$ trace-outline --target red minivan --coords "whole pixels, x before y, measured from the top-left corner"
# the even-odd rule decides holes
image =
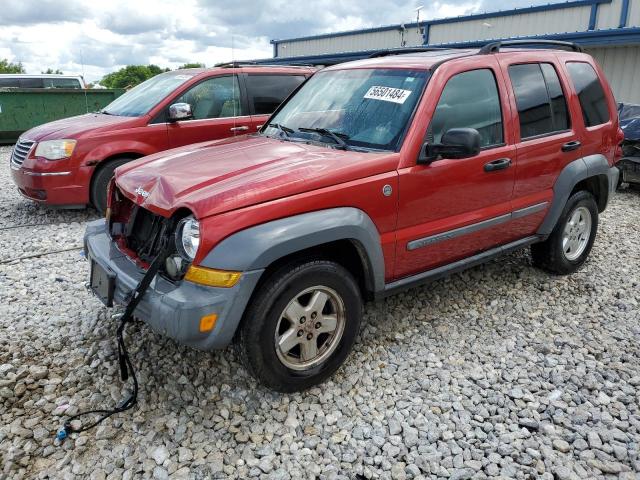
[[[49,205],[78,206],[92,205],[100,211],[106,209],[106,190],[115,168],[134,159],[168,149],[198,142],[225,138],[257,131],[279,104],[314,72],[314,68],[287,66],[256,66],[229,64],[211,69],[185,69],[160,74],[135,87],[98,112],[64,119],[38,126],[24,133],[15,145],[11,158],[11,166],[13,178],[21,194],[29,199]]]

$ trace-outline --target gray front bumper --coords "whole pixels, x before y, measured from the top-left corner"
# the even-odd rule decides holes
[[[154,279],[134,312],[135,316],[149,325],[152,329],[181,343],[200,350],[210,350],[225,347],[232,339],[246,306],[263,270],[243,272],[240,282],[231,288],[219,288],[204,286],[185,281],[173,283],[158,275]],[[116,247],[108,234],[105,220],[98,220],[88,224],[84,239],[84,246],[87,259],[97,262],[100,266],[116,275],[114,302],[121,305],[126,304],[130,295],[144,275],[145,271],[137,266],[133,261]],[[214,313],[218,315],[216,325],[212,331],[203,333],[199,331],[200,318]]]

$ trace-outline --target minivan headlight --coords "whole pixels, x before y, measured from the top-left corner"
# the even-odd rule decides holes
[[[63,139],[61,140],[54,140],[39,142],[36,148],[35,156],[44,158],[50,160],[56,160],[70,158],[76,146],[77,140]]]
[[[200,230],[199,229],[199,223],[193,216],[189,216],[179,221],[176,231],[175,237],[177,250],[187,260],[191,261],[195,258],[199,245]]]

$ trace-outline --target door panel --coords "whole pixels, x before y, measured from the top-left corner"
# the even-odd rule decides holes
[[[399,171],[400,190],[396,253],[395,278],[400,278],[455,261],[504,242],[508,235],[512,193],[515,176],[515,146],[505,144],[503,112],[510,112],[497,62],[488,59],[492,67],[466,71],[460,66],[448,73],[449,77],[433,114],[426,136],[427,141],[438,143],[445,132],[452,128],[468,127],[477,129],[481,134],[483,148],[477,156],[465,159],[441,159],[426,165],[415,165]],[[484,165],[504,159],[511,159],[506,169],[487,170]]]
[[[197,84],[172,103],[187,103],[191,105],[193,115],[193,119],[169,123],[168,127],[170,147],[172,148],[199,142],[220,139],[251,132],[251,117],[245,114],[241,88],[237,76],[226,75],[209,78]]]

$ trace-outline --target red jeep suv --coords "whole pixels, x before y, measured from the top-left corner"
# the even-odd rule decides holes
[[[140,157],[168,149],[202,141],[220,139],[244,133],[256,132],[278,105],[315,70],[308,67],[246,66],[228,64],[217,68],[180,70],[164,73],[150,79],[124,94],[99,112],[64,119],[39,126],[28,131],[21,136],[14,148],[11,159],[12,174],[21,194],[35,201],[52,205],[83,206],[90,203],[100,211],[106,209],[106,188],[116,167]]]
[[[534,264],[556,274],[571,274],[586,261],[596,237],[599,213],[604,210],[618,180],[617,158],[622,137],[612,93],[599,66],[575,44],[555,42],[529,49],[519,42],[492,43],[479,50],[428,50],[402,54],[387,52],[376,57],[326,68],[312,77],[277,110],[257,134],[211,143],[203,143],[150,156],[117,169],[107,218],[88,224],[84,247],[91,266],[90,288],[108,305],[128,303],[134,289],[160,266],[157,277],[135,305],[135,315],[160,333],[203,351],[223,347],[233,340],[248,371],[269,388],[285,391],[304,389],[327,378],[344,362],[358,334],[364,299],[384,296],[484,262],[514,249],[530,246]]]

